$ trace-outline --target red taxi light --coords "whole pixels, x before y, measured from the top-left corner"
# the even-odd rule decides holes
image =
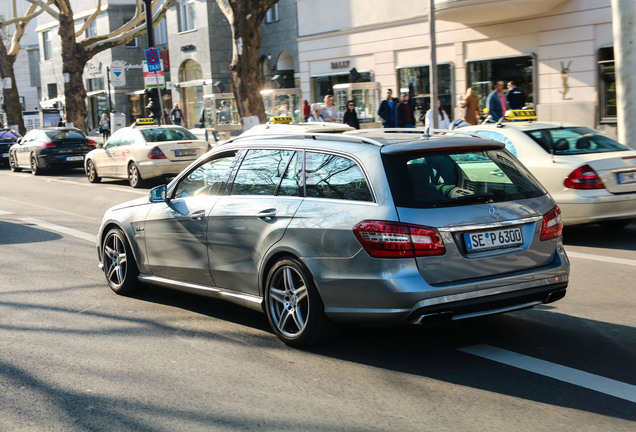
[[[561,217],[561,212],[560,207],[556,206],[543,216],[543,222],[541,227],[540,236],[540,240],[544,241],[556,238],[562,236],[563,224]]]
[[[572,172],[564,181],[564,186],[568,188],[577,189],[603,189],[604,186],[598,174],[588,165],[583,165]]]
[[[353,230],[354,234],[368,254],[375,258],[411,258],[424,256],[445,255],[445,247],[438,230],[436,228],[396,222],[382,221],[363,221],[355,226]]]
[[[166,159],[165,155],[159,147],[155,146],[149,152],[147,156],[150,159]]]
[[[54,143],[50,142],[46,142],[41,144],[40,143],[39,147],[46,148],[53,148],[57,146]]]

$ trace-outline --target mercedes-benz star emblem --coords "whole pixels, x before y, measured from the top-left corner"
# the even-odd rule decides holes
[[[498,219],[500,216],[500,212],[498,208],[493,206],[490,206],[489,211],[490,216],[494,219]]]

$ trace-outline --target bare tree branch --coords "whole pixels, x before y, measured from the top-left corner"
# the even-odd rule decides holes
[[[25,0],[28,2],[34,4],[38,6],[44,11],[45,11],[52,17],[56,20],[59,21],[59,12],[49,6],[53,4],[53,0],[47,0],[46,2],[39,0]]]
[[[85,32],[88,27],[96,18],[101,12],[101,0],[98,0],[98,3],[95,10],[89,17],[85,19],[84,23],[81,27],[76,33],[76,37],[80,36]]]

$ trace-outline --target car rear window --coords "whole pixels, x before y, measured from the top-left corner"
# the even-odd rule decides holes
[[[20,137],[20,135],[11,130],[0,130],[0,140],[12,140],[16,139]]]
[[[85,140],[87,139],[85,135],[82,132],[74,130],[52,130],[45,132],[48,137],[52,140],[80,139]]]
[[[179,141],[184,140],[199,140],[196,136],[186,129],[184,128],[152,128],[150,129],[145,129],[141,130],[142,135],[147,142]]]
[[[481,203],[500,202],[538,197],[547,193],[544,189],[515,158],[503,150],[497,149],[485,149],[483,150],[471,150],[416,152],[383,155],[383,161],[395,203],[398,207],[419,208],[430,208]]]
[[[592,129],[583,127],[560,127],[524,132],[542,147],[548,153],[553,150],[555,155],[579,154],[596,153],[615,151],[623,151],[630,150],[628,147]]]

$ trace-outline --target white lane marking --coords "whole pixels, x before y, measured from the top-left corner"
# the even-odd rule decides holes
[[[81,231],[54,224],[36,219],[28,218],[19,218],[21,221],[35,225],[49,230],[66,234],[94,243],[96,242],[96,236],[82,232]]]
[[[82,182],[76,181],[57,179],[49,178],[51,179],[46,179],[46,182],[51,183],[51,182],[67,184],[83,186],[94,186],[86,181]]]
[[[141,191],[130,188],[126,188],[125,186],[120,187],[116,187],[112,186],[113,187],[107,187],[107,189],[113,190],[121,192],[123,191],[131,193],[133,193],[141,195],[148,195],[150,191]]]
[[[611,257],[593,254],[582,253],[578,252],[570,252],[566,250],[568,257],[585,259],[611,263],[618,264],[628,265],[632,266],[636,266],[636,260]]]
[[[0,215],[8,215],[13,213],[7,211],[1,210],[0,211]]]
[[[609,395],[632,402],[636,403],[636,386],[582,371],[520,354],[502,349],[487,345],[475,345],[457,349],[460,351],[528,371]]]

